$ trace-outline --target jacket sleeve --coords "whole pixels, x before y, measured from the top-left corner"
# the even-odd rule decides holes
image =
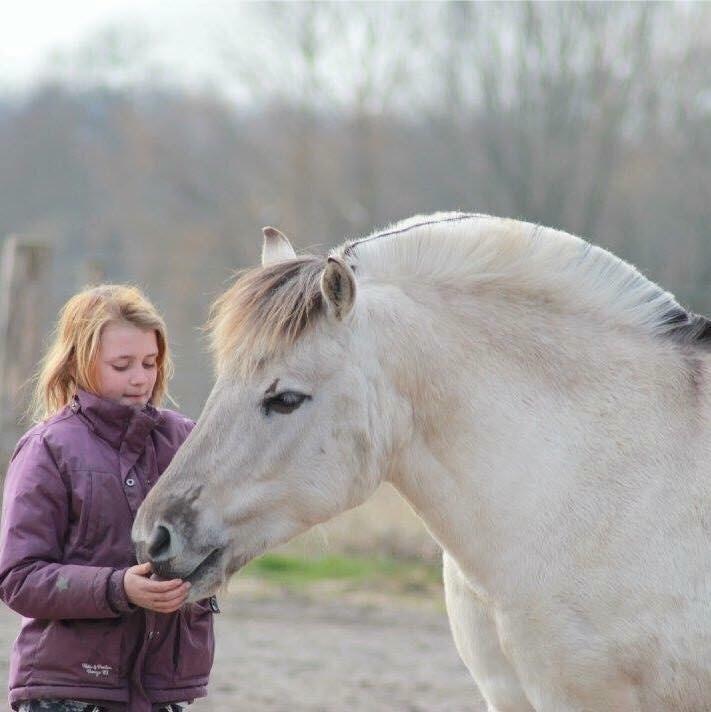
[[[26,617],[43,619],[96,618],[118,617],[119,613],[110,606],[108,588],[114,568],[63,564],[63,544],[68,531],[70,499],[68,489],[43,438],[39,434],[32,436],[18,447],[7,471],[4,490],[2,523],[0,529],[0,598],[13,610]]]
[[[110,607],[117,613],[127,613],[136,610],[137,606],[133,604],[129,601],[124,588],[124,577],[128,567],[114,570],[109,580],[107,594]]]

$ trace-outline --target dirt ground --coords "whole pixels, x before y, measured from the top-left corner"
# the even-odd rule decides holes
[[[220,600],[222,612],[216,619],[217,651],[208,698],[197,702],[190,708],[195,712],[475,712],[486,709],[454,646],[440,598],[391,596],[371,591],[344,592],[315,587],[305,593],[289,591],[272,584],[237,577]],[[3,605],[0,611],[0,647],[8,652],[19,627],[19,618]],[[7,654],[0,656],[0,673],[7,683]]]

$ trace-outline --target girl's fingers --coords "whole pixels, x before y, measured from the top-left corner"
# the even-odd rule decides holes
[[[146,576],[152,572],[152,566],[150,562],[146,562],[142,564],[138,564],[134,566],[129,569],[133,574],[141,576]]]
[[[152,609],[159,612],[171,612],[176,610],[184,604],[187,597],[186,595],[182,595],[167,601],[157,601],[151,604]]]
[[[183,600],[187,597],[188,593],[187,589],[178,589],[177,591],[162,595],[153,597],[153,602],[160,605],[163,604],[168,604],[179,600]]]
[[[159,581],[145,580],[143,587],[146,592],[153,593],[162,593],[176,589],[184,583],[182,579],[175,579],[167,581]],[[190,584],[186,582],[188,587]]]
[[[153,605],[164,608],[175,608],[181,606],[185,601],[187,597],[185,595],[165,601],[156,601]]]

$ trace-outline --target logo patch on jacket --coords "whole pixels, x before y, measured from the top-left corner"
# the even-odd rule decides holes
[[[108,676],[112,669],[112,667],[107,665],[100,664],[96,664],[82,663],[83,670],[90,675],[98,677]]]

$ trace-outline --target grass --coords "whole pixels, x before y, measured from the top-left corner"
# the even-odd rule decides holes
[[[441,586],[441,570],[439,566],[423,563],[414,563],[383,557],[372,558],[331,555],[312,558],[278,553],[269,553],[253,561],[243,570],[242,575],[256,577],[293,588],[307,587],[311,584],[327,581],[338,581],[357,587],[378,587],[410,593],[428,592]]]

